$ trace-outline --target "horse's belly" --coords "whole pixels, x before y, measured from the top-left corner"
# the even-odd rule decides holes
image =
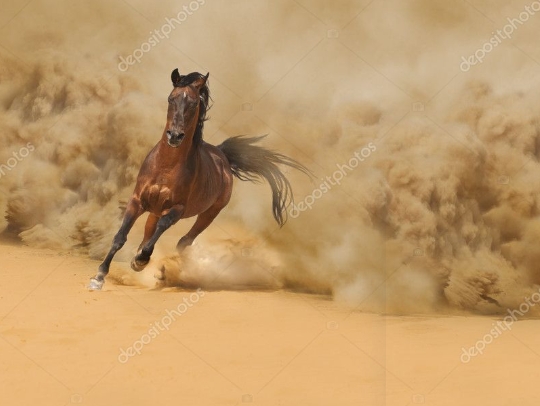
[[[186,208],[181,218],[189,218],[197,215],[205,211],[211,207],[215,201],[215,199],[203,201],[188,201]]]
[[[182,218],[188,218],[204,212],[214,205],[216,201],[223,192],[223,182],[218,178],[212,182],[201,185],[198,185],[191,190],[185,205],[185,210]]]

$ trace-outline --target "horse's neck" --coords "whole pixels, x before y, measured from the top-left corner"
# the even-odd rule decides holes
[[[193,139],[185,139],[178,148],[173,148],[169,146],[165,137],[163,137],[160,141],[158,154],[160,155],[159,160],[164,166],[171,167],[179,163],[183,165],[188,165],[188,164],[196,161],[198,152],[197,149],[197,145],[194,144]]]

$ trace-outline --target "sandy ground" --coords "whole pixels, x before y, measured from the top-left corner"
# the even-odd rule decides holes
[[[179,405],[415,405],[534,405],[540,400],[537,377],[540,360],[540,321],[520,320],[485,348],[483,355],[472,358],[468,363],[461,362],[462,347],[470,347],[483,337],[500,318],[469,316],[386,316],[362,313],[334,302],[330,298],[282,291],[215,291],[199,292],[174,288],[152,289],[114,284],[110,279],[102,292],[87,292],[85,285],[98,263],[83,258],[3,243],[0,247],[2,279],[0,289],[0,405]],[[113,267],[118,275],[128,265],[116,262]]]

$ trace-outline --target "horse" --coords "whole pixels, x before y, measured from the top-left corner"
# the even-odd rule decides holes
[[[176,247],[179,253],[192,244],[198,235],[206,229],[229,202],[231,197],[234,177],[244,181],[258,182],[265,179],[269,184],[272,192],[272,209],[274,218],[281,228],[287,220],[287,207],[294,201],[291,184],[278,165],[284,165],[298,170],[311,177],[311,171],[299,162],[284,155],[254,144],[263,139],[266,135],[253,137],[237,136],[229,138],[216,147],[203,140],[203,131],[209,107],[210,95],[208,84],[209,73],[204,75],[196,71],[182,76],[176,68],[171,74],[173,89],[169,95],[166,124],[161,138],[144,160],[140,169],[133,194],[127,204],[121,225],[113,240],[110,250],[101,264],[95,277],[91,278],[88,288],[92,290],[100,290],[104,283],[113,257],[122,248],[135,221],[145,212],[149,212],[145,226],[143,239],[131,264],[131,268],[140,273],[149,262],[156,243],[162,234],[181,219],[198,216],[191,229],[178,242]]]

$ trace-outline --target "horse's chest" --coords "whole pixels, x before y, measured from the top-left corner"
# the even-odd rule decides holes
[[[157,214],[171,207],[173,198],[171,190],[167,186],[160,184],[154,184],[147,187],[144,191],[142,195],[142,202],[145,209],[151,212],[155,212]]]

